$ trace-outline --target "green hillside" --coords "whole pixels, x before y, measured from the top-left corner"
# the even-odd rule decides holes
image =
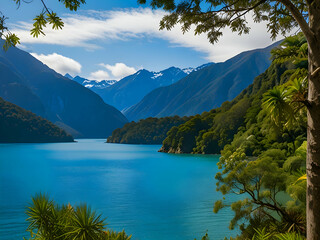
[[[299,128],[293,131],[282,133],[284,136],[273,136],[274,129],[270,128],[270,122],[267,122],[265,113],[261,106],[263,94],[275,86],[283,84],[296,77],[305,73],[305,69],[307,65],[304,59],[294,62],[285,59],[284,61],[274,60],[269,68],[262,74],[255,78],[254,82],[244,90],[231,102],[224,102],[221,107],[195,116],[184,124],[173,128],[169,131],[167,136],[160,151],[172,153],[190,153],[213,154],[219,154],[226,144],[231,143],[235,135],[235,141],[241,141],[241,144],[247,144],[246,149],[248,155],[256,155],[265,148],[276,142],[286,145],[298,136],[302,135],[305,136],[305,129]],[[264,139],[264,147],[258,150],[256,144],[254,149],[250,148],[254,141],[259,141]],[[278,51],[274,50],[272,52],[274,59]],[[304,137],[300,137],[302,138],[295,144],[299,145]]]
[[[177,116],[173,117],[157,118],[149,118],[141,120],[138,122],[132,122],[125,124],[124,128],[119,128],[113,131],[112,135],[107,140],[108,143],[114,143],[137,144],[161,144],[165,138],[167,133],[172,127],[181,125],[191,118],[185,117],[182,118]]]
[[[49,121],[43,118],[38,116],[31,112],[17,106],[0,98],[0,143],[24,143],[47,142],[73,142],[73,137],[69,135],[63,130],[53,124]]]

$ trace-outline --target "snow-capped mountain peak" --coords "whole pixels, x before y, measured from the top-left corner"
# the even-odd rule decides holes
[[[150,78],[155,79],[159,77],[163,76],[163,73],[161,72],[153,72],[154,74],[154,76]]]

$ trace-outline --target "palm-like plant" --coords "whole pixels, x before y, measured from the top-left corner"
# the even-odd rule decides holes
[[[298,35],[288,37],[281,43],[279,47],[276,48],[271,51],[272,59],[274,62],[281,63],[288,61],[292,61],[293,63],[297,64],[302,61],[307,61],[308,57],[308,45],[305,37],[302,33],[296,34]]]
[[[292,103],[296,103],[295,110],[295,112],[299,111],[304,105],[308,104],[307,102],[308,86],[308,82],[307,77],[300,77],[292,80],[288,86],[288,96],[289,96]]]
[[[50,240],[56,238],[57,227],[55,223],[57,219],[56,210],[53,201],[49,200],[47,196],[42,194],[38,194],[35,198],[32,199],[32,205],[28,207],[26,212],[28,216],[27,221],[30,223],[27,229],[31,234],[32,237],[35,236],[39,238],[42,238]]]
[[[66,239],[89,240],[96,240],[100,238],[106,224],[104,223],[104,219],[102,219],[101,215],[96,214],[96,212],[91,210],[91,208],[86,205],[82,205],[78,207],[77,206],[69,222],[66,233],[65,232]]]
[[[27,220],[29,223],[28,230],[31,234],[31,239],[38,240],[114,240],[130,240],[131,236],[127,236],[124,231],[117,233],[117,232],[104,229],[106,225],[104,219],[98,214],[85,204],[74,208],[69,204],[60,206],[56,204],[45,195],[40,194],[33,198],[32,199],[32,204],[28,207],[26,212],[28,216]]]
[[[252,240],[304,240],[307,239],[303,236],[299,234],[292,232],[294,233],[280,233],[267,231],[265,227],[261,229],[255,229],[255,233],[253,237],[252,236]]]
[[[124,230],[120,232],[116,232],[112,230],[107,230],[109,231],[104,231],[104,232],[101,239],[106,240],[129,240],[131,239],[131,235],[129,236],[126,234]]]
[[[263,99],[262,107],[265,109],[271,118],[272,121],[279,127],[283,125],[289,125],[292,121],[294,117],[294,112],[290,104],[290,98],[287,90],[282,86],[277,86],[275,87],[264,94]]]
[[[279,234],[275,237],[278,237],[275,239],[280,240],[303,240],[307,239],[303,236],[296,233],[282,233],[284,234]]]
[[[272,235],[269,231],[268,233],[265,227],[261,229],[255,229],[255,233],[256,232],[253,237],[252,240],[268,240],[272,238]]]
[[[305,106],[308,105],[307,97],[308,89],[308,82],[306,77],[300,77],[293,79],[285,85],[277,86],[272,89],[268,91],[264,94],[262,102],[262,106],[270,117],[273,122],[279,127],[291,127],[294,122],[300,118],[305,115]]]

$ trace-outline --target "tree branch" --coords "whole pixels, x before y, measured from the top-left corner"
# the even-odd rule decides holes
[[[311,73],[311,77],[315,77],[320,71],[320,67],[319,67]]]
[[[45,3],[44,0],[41,0],[42,3],[48,14],[50,14],[50,12]]]
[[[282,3],[291,13],[294,18],[297,22],[305,36],[306,36],[307,40],[309,43],[312,42],[314,35],[310,28],[308,24],[301,13],[295,5],[289,0],[278,0],[278,2]]]

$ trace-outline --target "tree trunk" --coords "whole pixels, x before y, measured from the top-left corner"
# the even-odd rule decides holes
[[[308,137],[307,158],[307,229],[307,240],[320,240],[320,70],[319,72],[320,66],[320,0],[314,0],[309,7],[309,24],[314,36],[312,41],[308,41],[309,47],[309,84],[308,99],[309,103],[308,110],[308,128],[307,133]]]

